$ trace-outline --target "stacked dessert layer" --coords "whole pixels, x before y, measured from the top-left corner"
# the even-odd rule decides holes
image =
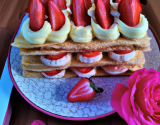
[[[147,34],[148,24],[145,17],[142,14],[140,17],[139,22],[135,27],[130,27],[122,22],[117,15],[118,15],[118,3],[113,3],[109,1],[109,3],[102,3],[102,0],[97,0],[95,4],[94,2],[89,0],[89,6],[85,2],[85,0],[75,0],[71,1],[59,0],[62,2],[50,1],[46,5],[42,3],[38,0],[31,0],[29,6],[29,16],[27,20],[23,23],[20,35],[16,37],[14,43],[11,45],[20,48],[20,55],[22,55],[22,60],[21,64],[23,71],[23,77],[30,77],[65,78],[70,78],[78,76],[81,77],[102,76],[109,75],[131,75],[135,71],[142,68],[145,62],[143,51],[150,51],[150,39]],[[45,19],[42,26],[37,30],[33,27],[38,24],[33,21],[33,13],[37,13],[31,9],[35,7],[40,8],[48,11],[45,14],[49,16],[49,19]],[[98,19],[102,18],[100,14],[98,17],[96,15],[104,6],[107,11],[105,13],[109,13],[113,21],[108,29],[103,27],[98,21]],[[109,5],[109,9],[106,9],[105,5]],[[37,17],[37,21],[42,18]],[[80,7],[83,10],[76,9]],[[87,19],[88,17],[88,22],[86,25]],[[58,20],[57,25],[56,22],[57,18]],[[61,25],[58,29],[57,27],[61,24]],[[40,15],[45,16],[43,13]],[[84,22],[84,25],[81,23]]]

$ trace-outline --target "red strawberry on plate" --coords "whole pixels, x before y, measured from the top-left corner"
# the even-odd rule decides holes
[[[58,6],[52,1],[51,0],[48,2],[49,14],[50,22],[52,30],[55,31],[56,31],[60,30],[65,23],[65,16]]]
[[[40,1],[41,0],[31,0],[29,4],[29,12],[30,22],[29,24],[32,31],[37,31],[41,29],[43,27],[45,19],[45,9]]]
[[[94,97],[95,93],[95,91],[100,93],[101,91],[102,93],[101,89],[96,88],[94,84],[89,80],[86,78],[82,78],[72,89],[72,90],[68,93],[67,100],[71,102],[84,101],[90,100]]]
[[[118,10],[121,15],[120,16],[120,20],[122,20],[122,22],[123,22],[127,25],[132,27],[136,26],[139,22],[140,16],[141,11],[142,13],[142,8],[141,4],[139,0],[123,0],[119,3],[118,8]]]

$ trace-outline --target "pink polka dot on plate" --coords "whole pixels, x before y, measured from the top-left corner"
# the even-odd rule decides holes
[[[32,122],[31,125],[45,125],[45,123],[39,120],[36,120]]]

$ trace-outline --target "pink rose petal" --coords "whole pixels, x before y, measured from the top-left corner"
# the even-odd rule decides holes
[[[140,121],[134,116],[132,117],[130,117],[129,122],[128,124],[131,125],[142,125]]]
[[[160,77],[160,72],[152,68],[146,71],[149,71],[147,72],[154,74],[158,74]]]
[[[45,123],[43,123],[43,122],[39,120],[36,120],[32,122],[31,125],[45,125]]]
[[[136,86],[137,88],[137,89],[134,96],[135,97],[135,101],[138,106],[139,106],[142,111],[143,112],[148,115],[150,116],[152,113],[152,107],[150,107],[149,101],[150,95],[146,93],[145,92],[145,88],[150,86],[148,85],[150,84],[154,81],[157,82],[157,79],[155,79],[159,76],[157,75],[153,75],[153,74],[147,77],[146,76],[139,81]]]
[[[135,81],[135,83],[132,88],[131,93],[130,100],[132,107],[133,112],[136,113],[137,113],[136,107],[135,104],[135,99],[134,95],[136,90],[136,83],[139,79],[140,78],[139,74],[137,77],[137,81]]]
[[[154,125],[152,124],[151,123],[151,122],[149,118],[150,117],[148,117],[145,115],[144,114],[140,109],[138,109],[139,115],[140,118],[142,123],[145,125]]]
[[[157,110],[158,111],[159,110],[160,112],[160,108],[158,107],[156,102],[151,98],[149,100],[151,106],[153,110]]]
[[[111,98],[111,106],[117,111],[119,115],[123,118],[123,115],[121,107],[121,99],[124,93],[128,90],[129,90],[127,87],[119,83],[115,86],[115,87],[112,93]]]
[[[123,115],[126,122],[129,123],[129,120],[133,117],[134,113],[133,114],[132,107],[130,101],[130,99],[131,91],[129,90],[125,92],[121,100],[121,103]]]
[[[131,75],[129,79],[128,84],[129,88],[132,89],[132,88],[135,83],[136,79],[138,75],[141,75],[146,71],[144,67],[143,69],[139,70],[138,70]]]
[[[159,102],[160,100],[160,82],[159,80],[159,85],[155,87],[153,92],[152,96],[156,102]]]

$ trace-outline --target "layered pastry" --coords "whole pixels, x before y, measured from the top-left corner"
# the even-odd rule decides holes
[[[150,39],[147,34],[148,22],[144,16],[140,14],[141,12],[141,6],[139,0],[131,0],[131,3],[123,2],[129,0],[124,0],[119,3],[114,3],[109,0],[49,0],[45,6],[41,2],[40,0],[31,0],[28,8],[29,16],[27,20],[23,23],[20,35],[16,37],[12,46],[20,48],[20,55],[22,55],[22,60],[21,64],[23,71],[23,76],[31,78],[34,77],[59,78],[85,77],[115,75],[131,75],[135,71],[142,68],[145,62],[144,54],[143,51],[150,51]],[[133,5],[136,5],[134,9],[138,8],[137,11],[131,9]],[[128,12],[122,9],[128,6]]]

